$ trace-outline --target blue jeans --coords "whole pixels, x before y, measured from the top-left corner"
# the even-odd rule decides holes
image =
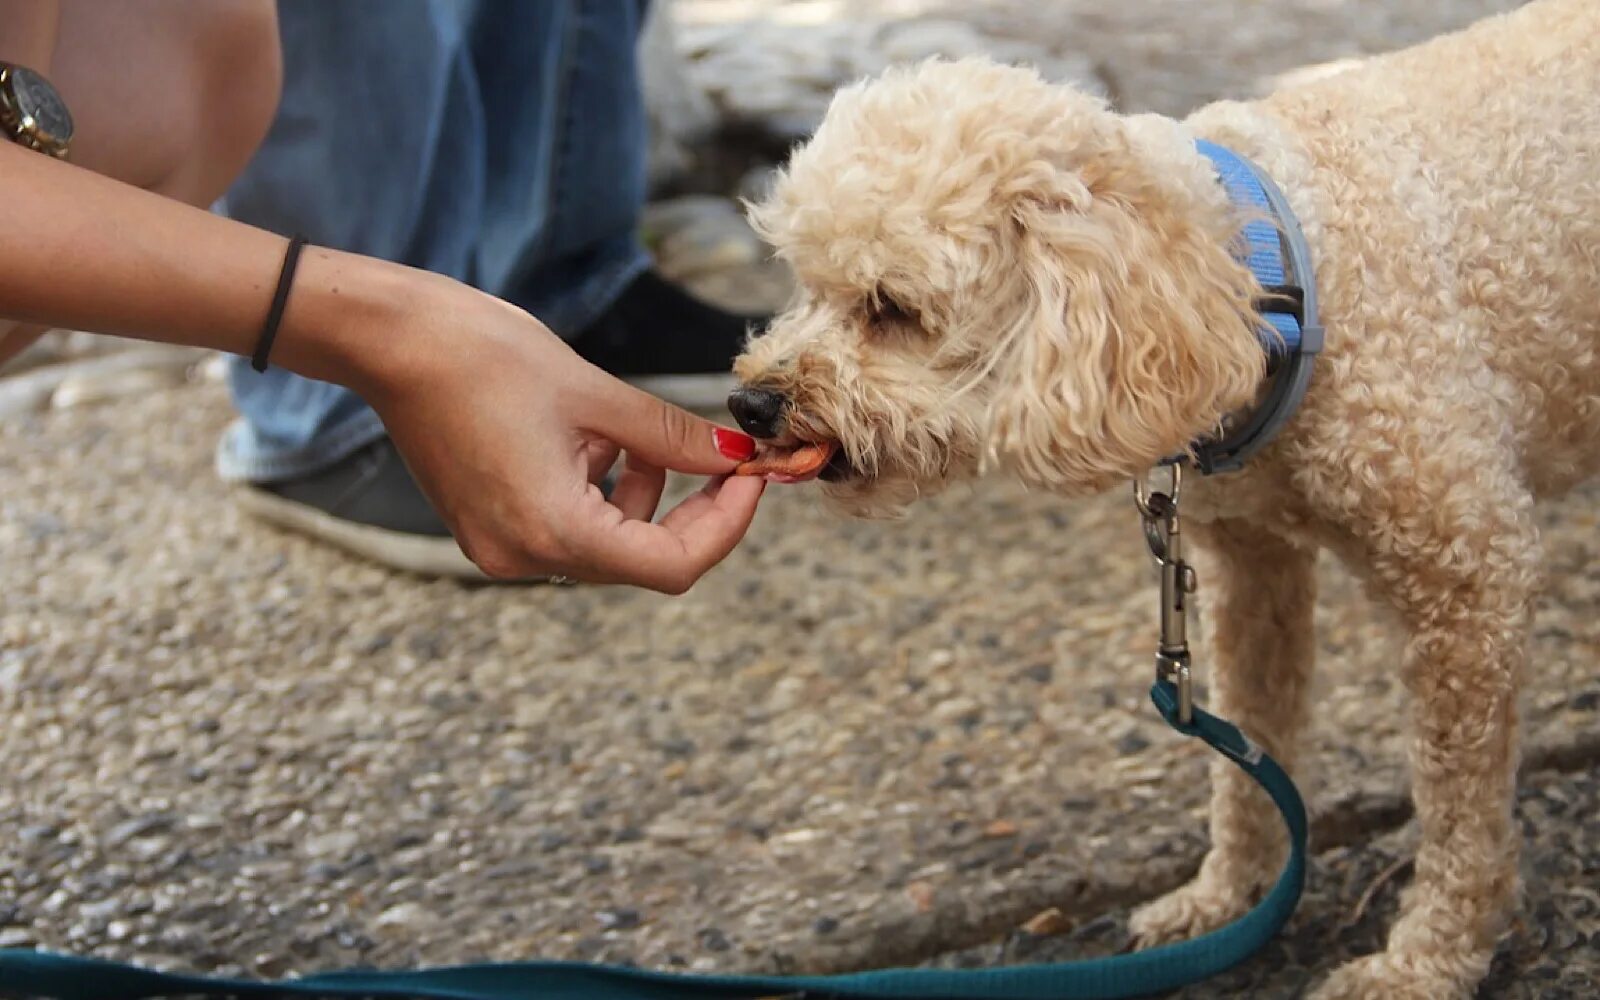
[[[648,263],[635,232],[645,193],[645,121],[634,53],[644,0],[280,0],[286,78],[280,113],[258,155],[218,207],[235,219],[285,234],[299,232],[313,243],[401,262],[455,277],[520,305],[568,338],[594,320]],[[375,413],[347,389],[272,369],[260,375],[235,358],[228,379],[241,419],[228,429],[218,451],[218,469],[225,478],[267,481],[298,476],[329,465],[385,433]]]

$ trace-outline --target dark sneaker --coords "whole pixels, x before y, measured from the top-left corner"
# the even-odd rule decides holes
[[[251,484],[240,494],[240,507],[260,519],[332,544],[377,563],[414,574],[482,580],[487,577],[466,558],[409,473],[392,441],[386,436],[322,470],[300,478],[278,482]]]
[[[650,270],[636,277],[602,316],[571,340],[571,346],[589,362],[679,406],[720,409],[732,386],[731,367],[751,332],[765,325],[770,316],[733,314],[710,305]]]

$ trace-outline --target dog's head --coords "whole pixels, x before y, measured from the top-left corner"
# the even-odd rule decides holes
[[[747,430],[778,448],[802,442],[837,442],[840,448],[822,474],[831,498],[858,514],[888,514],[949,484],[995,468],[1063,493],[1088,493],[1125,481],[1250,399],[1262,374],[1250,273],[1228,251],[1240,224],[1196,152],[1153,121],[1114,116],[1099,99],[1042,81],[1034,72],[965,59],[899,70],[840,92],[813,139],[795,153],[764,202],[752,208],[753,222],[798,276],[798,297],[738,361],[731,410]]]

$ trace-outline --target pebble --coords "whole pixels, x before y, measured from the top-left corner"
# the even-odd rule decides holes
[[[1025,933],[1038,937],[1050,936],[1062,933],[1070,928],[1071,922],[1059,909],[1052,907],[1040,912],[1023,924],[1022,929]]]
[[[1020,832],[1017,824],[1011,821],[1002,819],[990,822],[983,830],[983,837],[990,839],[1001,839],[1014,837]]]
[[[389,907],[379,914],[375,921],[375,926],[382,930],[402,930],[412,932],[434,923],[434,917],[430,910],[417,902],[406,902]]]
[[[1138,732],[1129,732],[1116,740],[1114,746],[1118,753],[1125,756],[1137,754],[1151,747],[1150,741]]]
[[[907,885],[905,892],[917,912],[925,914],[931,912],[934,907],[936,893],[933,887],[928,883],[919,881]]]
[[[339,830],[306,838],[302,843],[304,851],[309,855],[316,858],[345,858],[360,845],[363,839],[359,832],[351,830]]]
[[[641,915],[637,910],[626,908],[600,910],[596,915],[596,919],[604,928],[614,930],[631,930],[639,927],[642,921]]]
[[[149,813],[127,820],[112,827],[105,836],[106,845],[113,848],[120,847],[133,839],[148,836],[171,828],[175,818],[166,813]]]
[[[50,405],[56,409],[104,403],[124,397],[154,393],[184,384],[191,361],[181,360],[177,363],[90,374],[77,374],[64,379],[50,396]]]
[[[706,927],[696,931],[696,940],[704,950],[715,952],[726,952],[732,947],[731,942],[723,931],[715,927]]]
[[[1042,684],[1049,684],[1054,678],[1054,666],[1050,662],[1031,665],[1023,670],[1021,676],[1035,683]]]
[[[553,830],[546,830],[539,835],[538,844],[540,850],[547,853],[554,852],[567,845],[571,842],[571,836],[564,832]]]
[[[69,357],[55,363],[20,372],[0,375],[0,420],[52,407],[61,409],[158,391],[183,384],[190,368],[208,355],[198,349],[165,345],[153,345],[132,341],[119,341],[117,349],[84,357]]]

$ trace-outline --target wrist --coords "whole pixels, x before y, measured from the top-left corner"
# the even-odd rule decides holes
[[[453,290],[465,288],[447,278],[373,258],[308,245],[303,252],[271,362],[312,378],[342,384],[364,395],[392,379],[394,371],[407,365],[406,353],[415,350],[404,332],[415,323],[418,314],[432,309]]]

